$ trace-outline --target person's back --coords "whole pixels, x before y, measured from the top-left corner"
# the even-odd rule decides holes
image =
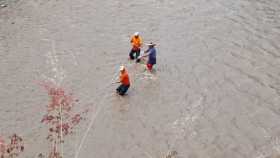
[[[149,58],[156,59],[156,49],[153,47],[149,49],[150,54],[149,52]]]
[[[130,83],[128,72],[126,70],[122,73],[121,73],[120,77],[120,81],[122,84],[127,86],[131,84]]]

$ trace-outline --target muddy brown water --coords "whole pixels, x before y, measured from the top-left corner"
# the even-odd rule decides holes
[[[45,107],[48,103],[48,95],[35,81],[51,81],[71,92],[80,100],[77,109],[82,109],[89,105],[94,109],[87,114],[87,119],[76,128],[74,135],[68,137],[64,145],[64,158],[90,158],[94,157],[111,158],[160,158],[175,150],[178,158],[261,158],[279,156],[280,150],[280,0],[274,0],[144,0],[139,1],[117,0],[78,0],[74,1],[58,0],[22,0],[15,2],[6,1],[8,6],[0,9],[0,123],[0,133],[5,136],[15,132],[24,136],[27,150],[19,157],[29,158],[48,151],[49,146],[45,138],[47,129],[39,122],[46,111]],[[127,60],[130,47],[129,36],[138,30],[146,43],[152,41],[158,44],[158,63],[153,74],[144,71],[144,65],[136,64]],[[133,83],[126,97],[118,97],[114,92],[117,85],[110,85],[121,63],[127,67]]]

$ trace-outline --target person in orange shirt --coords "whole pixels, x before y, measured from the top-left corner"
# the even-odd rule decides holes
[[[126,70],[124,66],[120,66],[120,80],[121,81],[117,82],[122,84],[116,89],[116,91],[118,94],[123,96],[126,93],[130,86],[130,82],[128,72]]]
[[[135,32],[133,38],[132,36],[130,43],[131,41],[132,48],[129,54],[131,60],[137,59],[140,55],[141,48],[142,44],[142,39],[139,34],[139,32]]]

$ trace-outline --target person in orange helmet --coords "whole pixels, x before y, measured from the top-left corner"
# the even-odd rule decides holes
[[[124,66],[120,66],[120,77],[119,79],[120,81],[116,83],[121,83],[121,84],[116,90],[116,91],[118,94],[123,96],[126,93],[130,86],[130,81],[128,73]]]
[[[129,54],[130,59],[132,60],[137,59],[140,55],[141,48],[142,44],[142,39],[139,34],[139,32],[135,32],[133,38],[132,36],[130,43],[131,41],[132,48]]]

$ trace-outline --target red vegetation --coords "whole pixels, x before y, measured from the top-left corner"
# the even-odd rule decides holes
[[[78,99],[74,99],[72,93],[66,93],[62,87],[56,86],[54,84],[44,83],[40,83],[40,85],[44,87],[47,90],[49,98],[49,102],[47,106],[47,112],[43,117],[41,121],[41,123],[42,123],[48,126],[48,135],[45,139],[49,140],[52,145],[52,149],[48,156],[48,158],[58,158],[62,157],[60,152],[58,152],[57,147],[59,145],[61,146],[64,142],[65,137],[73,133],[73,128],[77,126],[80,122],[83,119],[81,115],[87,113],[88,109],[83,112],[79,113],[75,113],[73,112],[73,108],[78,101]]]
[[[13,135],[9,137],[9,142],[10,143],[6,144],[4,139],[0,137],[0,157],[3,158],[13,158],[17,157],[20,153],[24,151],[24,146],[23,139],[19,136],[17,134],[13,134]]]

